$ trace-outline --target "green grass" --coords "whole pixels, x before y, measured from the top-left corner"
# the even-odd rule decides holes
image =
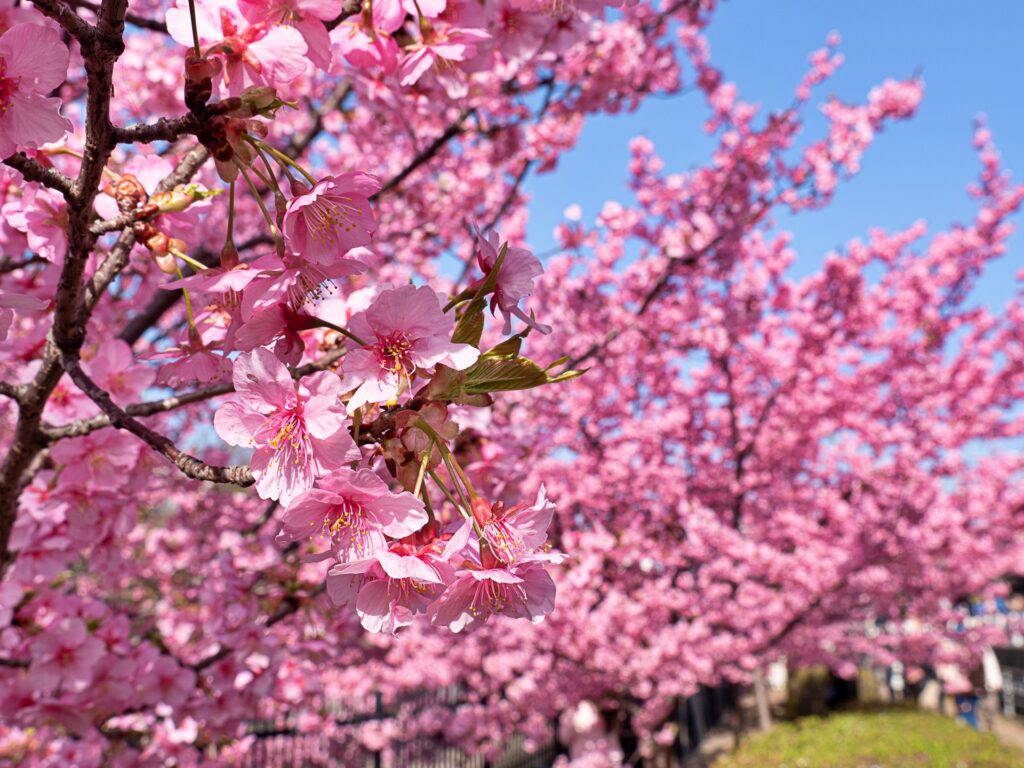
[[[839,713],[826,718],[809,717],[792,723],[779,723],[770,732],[749,737],[737,751],[716,761],[713,768],[1021,768],[1024,764],[1024,753],[999,745],[992,734],[975,732],[942,715],[916,711],[884,710],[876,712]]]

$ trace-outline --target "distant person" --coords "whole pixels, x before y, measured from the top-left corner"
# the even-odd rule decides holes
[[[590,768],[610,768],[621,766],[624,756],[618,737],[610,731],[603,715],[596,705],[588,700],[584,700],[575,706],[563,712],[559,719],[558,732],[559,741],[568,747],[570,757],[574,766],[578,765]]]
[[[1003,679],[1000,665],[992,647],[986,647],[982,658],[983,680],[983,700],[981,708],[981,716],[986,730],[993,730],[996,715],[999,709],[1000,696],[1003,686]]]
[[[955,693],[955,699],[959,718],[976,731],[980,729],[979,713],[979,701],[986,695],[985,688],[985,675],[983,665],[978,663],[972,669],[966,680],[966,686],[962,688],[961,693]]]

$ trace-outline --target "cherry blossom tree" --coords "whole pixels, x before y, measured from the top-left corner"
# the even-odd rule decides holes
[[[861,655],[924,661],[967,656],[985,637],[945,632],[956,596],[999,589],[1003,575],[1021,569],[1019,452],[998,449],[1021,435],[1021,298],[997,313],[971,304],[971,285],[1004,248],[1023,191],[1009,182],[983,124],[974,136],[982,163],[975,220],[924,240],[924,225],[856,240],[804,280],[786,275],[794,255],[775,218],[827,206],[879,131],[916,110],[923,83],[886,80],[857,105],[826,99],[824,136],[797,139],[811,98],[840,62],[835,38],[816,54],[789,107],[770,113],[749,104],[712,64],[703,34],[714,3],[685,0],[608,9],[602,3],[180,0],[172,7],[146,0],[43,0],[2,6],[0,45],[0,446],[0,755],[22,765],[235,765],[253,745],[246,721],[286,711],[315,714],[339,697],[458,685],[461,705],[418,723],[470,748],[493,751],[513,731],[540,739],[554,716],[586,700],[628,722],[648,754],[672,736],[665,723],[676,698],[719,680],[747,681],[758,666],[782,654],[847,670]],[[558,230],[559,252],[544,263],[526,247],[526,179],[555,169],[591,115],[635,109],[649,94],[678,92],[686,82],[704,94],[717,147],[705,167],[668,174],[648,141],[633,142],[631,202],[609,203],[591,226],[569,219]]]

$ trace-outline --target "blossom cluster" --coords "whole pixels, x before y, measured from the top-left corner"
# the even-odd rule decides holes
[[[410,690],[460,690],[458,705],[354,729],[367,745],[429,733],[490,756],[514,732],[537,745],[561,712],[588,711],[633,733],[649,758],[672,741],[672,708],[702,685],[744,681],[778,655],[851,673],[851,659],[965,662],[990,633],[949,631],[953,596],[996,593],[1020,562],[1021,458],[998,447],[1021,436],[1024,301],[1019,290],[1001,311],[974,308],[969,290],[1003,253],[1024,192],[1006,176],[986,125],[977,126],[976,217],[924,243],[924,224],[852,240],[815,272],[789,273],[795,252],[777,222],[828,206],[891,124],[912,115],[924,94],[921,80],[885,81],[860,99],[826,98],[820,134],[804,124],[804,111],[841,63],[836,35],[814,55],[789,107],[768,114],[713,65],[704,31],[715,2],[637,2],[608,13],[597,0],[197,0],[79,3],[0,4],[0,691],[0,764],[97,766],[238,765],[255,747],[250,720],[291,711],[300,730],[328,729],[338,692],[394,701]],[[527,249],[527,181],[557,168],[593,114],[616,114],[686,86],[705,101],[713,154],[704,166],[673,173],[646,138],[630,144],[630,202],[609,202],[591,219],[571,206],[547,256]]]

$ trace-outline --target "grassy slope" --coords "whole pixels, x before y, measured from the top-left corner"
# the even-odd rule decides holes
[[[1024,754],[999,745],[992,734],[975,732],[946,717],[933,713],[894,710],[870,713],[858,712],[836,714],[826,719],[808,718],[792,723],[779,724],[771,732],[750,737],[738,751],[715,762],[714,768],[1024,768]]]

